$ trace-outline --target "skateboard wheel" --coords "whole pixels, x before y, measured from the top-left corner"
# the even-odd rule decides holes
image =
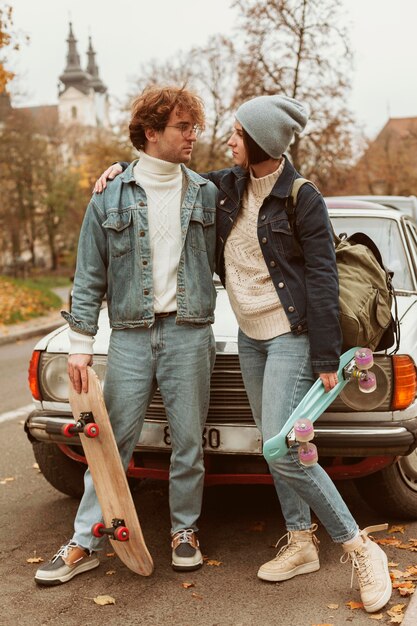
[[[301,464],[305,466],[310,466],[315,464],[318,460],[318,454],[317,449],[315,445],[311,443],[303,443],[299,446],[298,453],[298,457]]]
[[[129,531],[127,527],[123,526],[120,526],[115,529],[114,534],[114,539],[118,541],[128,541],[129,537]]]
[[[375,390],[377,386],[376,379],[375,375],[371,372],[367,372],[365,376],[359,378],[358,383],[359,388],[361,392],[366,393],[371,393]]]
[[[102,523],[97,523],[93,525],[92,529],[92,533],[94,537],[96,537],[101,538],[104,534],[105,525]]]
[[[314,438],[314,428],[312,422],[307,418],[302,418],[297,420],[294,424],[294,432],[296,440],[300,442],[307,442]]]
[[[74,429],[74,425],[69,423],[67,424],[65,424],[62,428],[62,434],[66,437],[70,438],[74,436],[75,434]]]
[[[84,435],[89,438],[94,438],[98,436],[99,434],[99,427],[97,424],[93,423],[88,423],[90,424],[86,424],[83,430]]]
[[[354,357],[356,366],[360,370],[370,369],[373,365],[373,355],[372,351],[368,348],[361,348],[356,351]]]

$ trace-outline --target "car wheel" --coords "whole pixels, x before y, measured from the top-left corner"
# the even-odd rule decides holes
[[[79,499],[82,497],[84,489],[84,474],[86,469],[85,465],[66,456],[57,445],[38,441],[32,443],[35,458],[43,475],[50,484],[59,491],[68,496]]]
[[[381,470],[371,475],[355,480],[356,486],[360,494],[369,505],[381,514],[404,519],[417,520],[417,452],[416,450],[409,455],[401,458],[392,465]]]

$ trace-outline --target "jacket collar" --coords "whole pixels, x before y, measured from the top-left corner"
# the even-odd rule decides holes
[[[190,181],[196,184],[201,186],[206,185],[208,181],[192,170],[188,168],[183,164],[180,164],[183,175]],[[124,183],[135,183],[136,181],[133,170],[139,159],[136,159],[130,163],[126,169],[120,176],[121,181]]]

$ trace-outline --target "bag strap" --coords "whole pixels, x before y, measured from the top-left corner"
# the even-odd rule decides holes
[[[317,187],[310,180],[300,177],[294,180],[290,194],[286,199],[285,208],[290,228],[294,238],[294,256],[303,256],[302,248],[301,248],[296,231],[296,223],[295,212],[299,190],[305,184],[309,184],[318,192]]]

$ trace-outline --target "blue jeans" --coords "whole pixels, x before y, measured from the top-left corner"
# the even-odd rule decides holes
[[[170,430],[172,448],[169,484],[169,499],[171,518],[171,533],[187,527],[197,531],[197,521],[201,511],[204,477],[202,435],[209,404],[209,381],[215,358],[215,344],[211,325],[176,325],[174,316],[157,319],[152,328],[138,328],[113,331],[111,335],[104,389],[104,397],[123,464],[126,469],[142,430],[146,411],[158,386],[164,403]],[[98,548],[102,540],[92,537],[91,526],[102,519],[100,506],[97,499],[89,470],[85,474],[85,490],[76,515],[73,540],[80,546],[94,550]]]
[[[255,421],[265,441],[278,433],[292,412],[315,381],[312,370],[308,337],[305,333],[298,336],[288,333],[269,340],[252,340],[239,329],[239,356],[243,379]],[[311,527],[310,508],[314,511],[335,542],[345,542],[353,538],[359,529],[356,523],[332,481],[319,464],[307,467],[300,465],[296,449],[292,448],[288,454],[269,465],[285,521],[287,530],[305,530]]]

